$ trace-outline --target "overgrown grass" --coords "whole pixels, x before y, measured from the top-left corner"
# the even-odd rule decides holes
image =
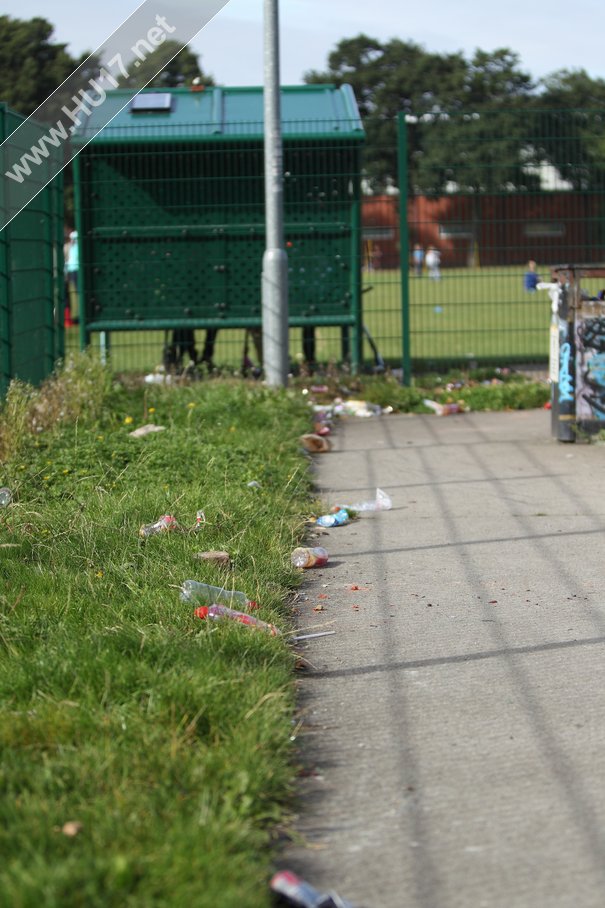
[[[494,411],[542,408],[550,398],[550,385],[545,381],[535,381],[520,373],[507,369],[482,368],[468,371],[453,370],[441,375],[427,373],[417,377],[412,388],[403,386],[394,375],[346,377],[339,379],[324,375],[297,379],[291,384],[316,399],[318,403],[328,403],[336,397],[352,397],[362,399],[385,408],[390,407],[395,413],[428,413],[432,411],[422,403],[427,398],[441,403],[460,402],[470,411]]]
[[[308,428],[308,412],[302,398],[240,383],[206,383],[180,388],[127,389],[112,386],[83,358],[39,395],[22,387],[12,391],[1,415],[4,460],[0,483],[13,489],[14,503],[0,512],[0,539],[3,574],[0,596],[0,819],[0,903],[15,908],[35,906],[267,906],[272,836],[283,815],[292,780],[293,653],[286,636],[273,638],[230,623],[201,623],[179,599],[178,586],[188,577],[243,590],[262,605],[258,615],[289,631],[288,590],[297,582],[286,555],[301,533],[301,517],[310,507],[310,479],[297,437]],[[139,538],[139,527],[171,512],[183,527],[191,527],[200,508],[208,521],[200,531]],[[211,548],[227,549],[233,558],[230,570],[198,562],[193,554]],[[136,440],[127,433],[143,422],[162,424],[166,430]],[[61,405],[61,385],[70,391]]]

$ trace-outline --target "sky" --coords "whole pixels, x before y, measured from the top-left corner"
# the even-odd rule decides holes
[[[468,58],[478,48],[488,52],[505,46],[519,54],[521,67],[537,80],[559,69],[585,69],[592,78],[605,78],[602,27],[605,21],[605,8],[601,0],[533,0],[507,0],[496,4],[482,0],[432,0],[426,7],[423,3],[405,4],[399,0],[280,0],[280,72],[282,85],[301,84],[308,69],[325,70],[329,53],[341,39],[364,33],[383,42],[393,38],[414,42],[435,53],[463,52]],[[260,85],[263,81],[263,0],[230,0],[189,45],[199,55],[202,68],[219,83],[227,86]],[[0,13],[25,20],[39,15],[55,25],[54,40],[65,43],[73,56],[100,46],[139,4],[136,0],[104,0],[97,4],[81,4],[74,0],[5,0]]]

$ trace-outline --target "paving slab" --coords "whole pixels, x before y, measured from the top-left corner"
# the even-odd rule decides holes
[[[391,511],[368,514],[321,537],[332,559],[325,568],[306,572],[299,605],[299,627],[334,630],[336,634],[300,644],[310,667],[299,674],[300,727],[297,742],[302,767],[294,840],[284,849],[279,866],[291,868],[321,890],[333,889],[359,908],[600,908],[605,898],[605,450],[601,445],[562,444],[551,439],[548,411],[525,411],[509,413],[470,413],[444,417],[416,415],[342,420],[334,436],[334,451],[314,457],[319,493],[329,505],[372,498],[378,486],[394,500]]]

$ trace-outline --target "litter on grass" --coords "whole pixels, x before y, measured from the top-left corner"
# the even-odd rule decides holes
[[[220,550],[211,550],[207,551],[194,553],[194,558],[201,561],[214,563],[219,565],[226,566],[230,565],[230,556],[228,552]]]
[[[182,529],[173,515],[162,515],[158,520],[151,524],[140,526],[139,535],[143,538],[147,538],[153,535],[162,533],[178,531]]]
[[[165,431],[165,427],[152,424],[146,424],[136,429],[129,433],[130,436],[136,438],[163,431]]]
[[[280,635],[280,631],[275,625],[267,623],[256,617],[247,613],[232,609],[225,605],[217,604],[213,604],[209,606],[199,606],[194,611],[194,615],[201,619],[229,619],[242,624],[253,629],[262,630],[267,632],[274,636]]]

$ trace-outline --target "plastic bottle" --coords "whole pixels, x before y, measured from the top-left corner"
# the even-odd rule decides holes
[[[345,506],[348,511],[354,514],[358,512],[366,512],[388,510],[392,508],[392,501],[389,495],[381,489],[377,487],[375,499],[362,501]]]
[[[175,518],[171,515],[162,515],[155,523],[142,526],[139,531],[139,535],[144,538],[160,533],[176,530],[180,528]]]
[[[348,511],[344,508],[339,508],[338,512],[320,516],[315,523],[322,527],[328,527],[339,526],[347,523],[350,518]]]
[[[220,604],[225,605],[236,605],[242,608],[253,608],[257,607],[257,603],[253,600],[249,600],[245,593],[240,591],[227,590],[224,588],[214,586],[194,580],[185,580],[182,585],[180,597],[183,602],[198,602],[204,605]]]
[[[231,608],[222,604],[213,604],[209,606],[199,606],[194,611],[195,616],[203,619],[210,618],[214,619],[229,618],[252,628],[266,631],[275,636],[279,635],[280,631],[273,625],[263,621],[251,615]]]
[[[298,547],[291,553],[291,562],[294,567],[303,568],[320,567],[328,563],[329,555],[326,549],[320,546],[315,547]]]
[[[12,494],[11,490],[7,487],[2,487],[0,490],[0,507],[5,507],[9,505],[12,501]]]

